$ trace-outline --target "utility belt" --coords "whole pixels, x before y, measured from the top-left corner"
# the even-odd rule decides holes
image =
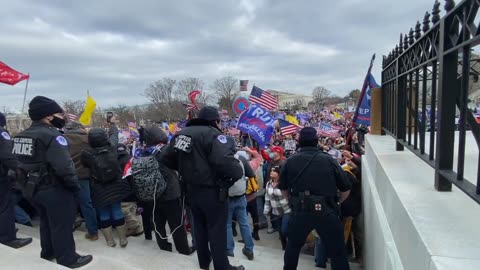
[[[56,184],[55,177],[48,173],[48,169],[44,166],[26,165],[28,166],[21,166],[17,168],[17,180],[23,189],[23,195],[27,200],[31,200],[37,191],[49,188]]]
[[[195,184],[184,184],[186,192],[187,197],[198,189],[211,189],[216,191],[217,193],[217,197],[220,202],[225,202],[229,199],[228,192],[228,188],[224,187],[207,185]]]
[[[312,214],[315,216],[324,216],[333,213],[340,214],[339,212],[340,210],[333,197],[323,196],[311,195],[310,191],[303,191],[305,192],[300,192],[291,197],[290,201],[293,214],[304,213]]]

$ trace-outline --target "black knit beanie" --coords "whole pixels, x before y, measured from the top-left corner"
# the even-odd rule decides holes
[[[6,118],[4,114],[0,112],[0,127],[5,127],[6,125]]]
[[[48,116],[52,115],[56,113],[63,113],[63,109],[53,100],[46,97],[41,96],[37,96],[32,99],[32,100],[29,105],[29,109],[28,112],[31,119],[31,120],[35,121],[40,120]]]
[[[220,120],[220,116],[217,109],[215,107],[209,106],[205,106],[207,107],[202,108],[199,112],[198,118],[201,119],[209,121],[216,121]]]
[[[311,127],[305,127],[300,131],[299,142],[300,147],[315,146],[319,145],[318,144],[318,138],[317,131],[315,128]]]

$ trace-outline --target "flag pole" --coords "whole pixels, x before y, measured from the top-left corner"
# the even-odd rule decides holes
[[[353,135],[354,129],[356,126],[355,122],[358,115],[360,105],[365,95],[366,90],[368,81],[373,65],[375,58],[375,54],[373,54],[368,71],[363,84],[362,89],[354,115],[352,119],[351,127],[347,135],[346,142],[347,147],[350,147],[351,139]]]
[[[25,89],[24,91],[24,95],[22,107],[22,114],[24,114],[25,105],[28,88],[29,78],[29,73],[27,73],[28,77],[26,83]]]

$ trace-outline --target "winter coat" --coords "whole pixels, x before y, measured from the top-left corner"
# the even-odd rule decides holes
[[[131,189],[127,180],[120,177],[120,179],[107,183],[100,183],[92,178],[91,181],[91,195],[93,204],[95,208],[104,207],[117,202],[120,202],[131,194]],[[111,145],[111,139],[107,138],[107,133],[102,129],[93,129],[89,132],[88,139],[89,143],[92,148],[84,150],[82,153],[82,163],[91,170],[94,166],[94,156],[95,152],[105,149],[116,154],[117,154],[117,150],[116,146]],[[119,163],[119,171],[121,169]]]
[[[80,130],[67,130],[65,136],[69,143],[69,148],[70,154],[75,165],[76,173],[79,180],[88,179],[90,175],[89,169],[83,165],[81,160],[82,150],[90,147],[88,143],[88,135],[86,131]]]

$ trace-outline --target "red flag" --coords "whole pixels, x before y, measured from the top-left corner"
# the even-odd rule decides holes
[[[5,84],[14,85],[21,81],[28,79],[29,79],[29,75],[21,73],[11,68],[2,62],[0,62],[0,82]]]
[[[188,95],[189,98],[193,105],[194,104],[195,106],[196,102],[196,98],[199,97],[197,96],[201,94],[201,91],[197,90],[193,90],[195,91],[190,92]]]

